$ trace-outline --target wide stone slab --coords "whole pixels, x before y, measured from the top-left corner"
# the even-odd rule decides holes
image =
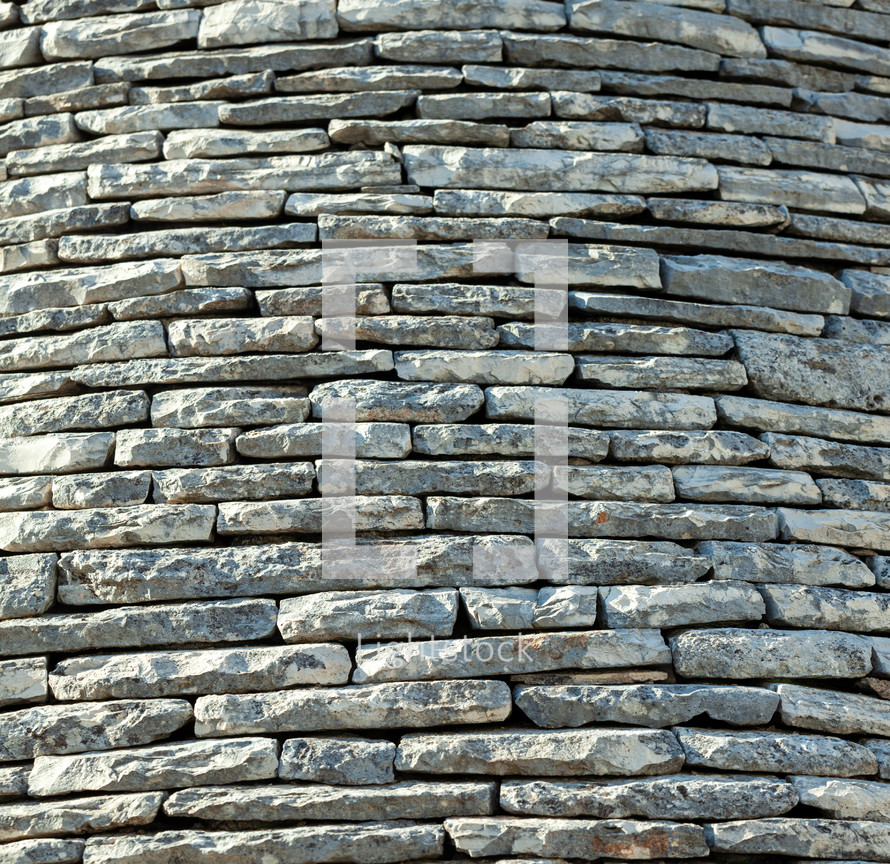
[[[356,668],[352,676],[355,683],[446,678],[468,678],[489,674],[521,674],[562,669],[594,669],[670,663],[669,653],[659,632],[655,630],[620,630],[609,632],[588,631],[509,636],[497,636],[437,641],[431,650],[425,643],[393,643],[356,650]]]
[[[763,585],[760,590],[766,604],[766,618],[772,625],[783,627],[804,627],[826,630],[842,630],[858,633],[890,630],[890,597],[884,594],[835,588],[787,585]]]
[[[257,732],[320,731],[339,729],[376,729],[500,722],[509,715],[511,706],[510,689],[503,681],[457,681],[390,683],[358,687],[305,689],[267,694],[208,696],[200,697],[196,703],[196,734],[203,737]]]
[[[164,812],[172,818],[198,819],[207,821],[244,823],[301,820],[373,821],[387,818],[395,813],[406,819],[437,819],[454,816],[487,815],[494,812],[496,786],[492,783],[466,782],[428,782],[410,780],[375,788],[365,787],[346,788],[326,785],[284,785],[244,787],[232,786],[215,786],[177,792],[165,801]]]
[[[677,771],[683,763],[681,751],[673,735],[669,731],[615,729],[550,731],[501,729],[493,731],[467,732],[439,734],[410,733],[402,736],[397,753],[395,766],[397,770],[424,773],[446,773],[502,775],[522,774],[528,776],[630,775],[643,776]]]
[[[441,825],[391,821],[353,825],[327,825],[230,832],[182,830],[140,835],[99,836],[90,838],[84,853],[85,864],[169,864],[177,859],[194,857],[196,848],[207,861],[255,861],[265,858],[290,864],[314,864],[336,860],[372,861],[376,864],[397,864],[404,861],[434,859],[442,856],[445,833]]]
[[[473,857],[496,855],[514,855],[561,856],[567,858],[625,858],[650,859],[666,857],[693,858],[709,854],[703,828],[697,825],[662,821],[535,819],[493,817],[486,819],[459,818],[446,820],[445,826],[457,849]]]
[[[881,512],[850,510],[797,510],[779,507],[778,514],[782,540],[788,541],[832,544],[857,548],[869,548],[881,551],[890,551],[890,514]]]
[[[770,463],[783,468],[797,468],[833,476],[879,480],[890,480],[890,448],[877,448],[799,436],[788,436],[767,432],[760,437],[770,449]],[[863,507],[855,509],[871,509]]]
[[[272,600],[244,600],[232,599],[199,603],[114,608],[86,614],[76,613],[58,613],[35,618],[0,621],[0,656],[23,655],[54,651],[70,653],[86,649],[148,647],[242,641],[265,638],[273,632],[278,608]]]
[[[494,350],[478,351],[440,351],[396,351],[394,356],[397,377],[408,381],[455,382],[464,384],[554,386],[562,385],[575,369],[575,361],[571,355],[540,351],[531,352]]]
[[[393,765],[396,749],[395,743],[384,740],[370,740],[352,736],[334,737],[307,736],[287,739],[284,743],[280,759],[279,778],[286,780],[308,781],[349,786],[359,786],[392,783],[394,779]]]
[[[590,724],[619,723],[659,728],[684,723],[697,716],[705,715],[716,721],[738,725],[760,725],[769,723],[779,703],[779,697],[769,690],[731,685],[670,684],[608,686],[584,685],[519,686],[514,691],[514,702],[538,726],[547,728],[574,727]]]
[[[775,687],[781,698],[780,713],[783,723],[795,727],[844,734],[869,734],[890,737],[890,704],[884,700],[861,695],[789,684],[780,684]],[[821,773],[813,771],[800,773]]]
[[[803,776],[790,778],[800,798],[801,804],[818,810],[833,819],[856,819],[886,822],[890,820],[890,789],[887,784],[873,781],[839,779]]]
[[[242,44],[299,41],[310,39],[328,39],[336,36],[338,31],[333,0],[305,0],[296,6],[276,0],[233,0],[217,5],[211,5],[202,17],[198,38],[198,47],[202,49]]]
[[[294,463],[296,464],[242,465],[213,468],[176,469],[151,472],[153,487],[152,498],[155,503],[177,504],[262,499],[293,498],[311,494],[315,477],[315,470],[310,463]]]
[[[340,0],[337,11],[337,22],[344,31],[358,31],[419,30],[424,28],[469,30],[476,29],[529,29],[537,31],[557,30],[566,25],[566,16],[560,4],[538,0],[483,0],[479,2],[457,2],[442,10],[432,9],[418,0],[383,0],[377,3],[370,0]]]
[[[686,678],[735,679],[776,677],[793,678],[857,678],[865,675],[871,670],[871,649],[867,640],[859,636],[814,630],[795,631],[728,628],[690,631],[669,639],[676,672]]]
[[[506,189],[542,191],[609,192],[658,194],[715,189],[718,184],[717,171],[704,160],[625,154],[588,153],[572,151],[527,149],[502,151],[459,147],[447,148],[430,145],[408,145],[403,150],[408,180],[422,187]]]
[[[616,431],[611,433],[610,453],[613,458],[622,461],[657,462],[671,464],[692,463],[702,465],[740,465],[767,457],[769,451],[766,445],[747,434],[720,430],[710,431]]]
[[[62,659],[51,672],[50,683],[54,697],[61,700],[134,698],[217,693],[232,693],[282,689],[300,685],[344,684],[348,680],[351,664],[348,652],[340,645],[308,644],[299,646],[242,648],[94,655]]]
[[[438,456],[509,456],[515,459],[529,459],[535,456],[535,427],[527,424],[473,424],[452,424],[417,425],[412,428],[412,443],[414,452],[425,455]],[[608,434],[599,431],[573,427],[567,429],[568,457],[597,462],[606,457],[608,450]]]
[[[295,423],[250,430],[239,435],[235,443],[237,452],[243,456],[265,459],[279,459],[289,457],[314,457],[323,455],[324,434],[322,423]],[[363,422],[354,424],[355,455],[360,459],[402,459],[411,452],[411,432],[407,423]],[[241,411],[245,406],[245,400],[238,403]],[[279,407],[283,400],[277,400]]]
[[[278,745],[276,741],[264,738],[245,738],[220,741],[185,741],[142,748],[64,756],[38,756],[29,779],[29,794],[33,796],[56,795],[82,791],[130,792],[214,784],[225,781],[235,782],[270,779],[276,775],[278,768]]]
[[[530,780],[508,780],[501,783],[500,806],[509,813],[526,816],[567,817],[677,819],[704,819],[759,818],[781,815],[796,805],[799,797],[795,787],[780,778],[678,774],[666,777],[595,782]]]
[[[288,423],[300,423],[307,419],[310,408],[304,387],[295,386],[267,387],[257,386],[229,388],[192,388],[161,391],[153,394],[151,402],[151,422],[154,427],[190,428],[216,426],[259,426]]]
[[[732,503],[814,505],[821,504],[823,497],[822,492],[810,475],[803,471],[779,470],[745,467],[732,467],[696,465],[676,466],[673,470],[673,480],[678,497],[696,501],[720,501]]]

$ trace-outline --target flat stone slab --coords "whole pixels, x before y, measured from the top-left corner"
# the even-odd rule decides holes
[[[771,624],[784,627],[805,627],[824,630],[842,630],[858,633],[890,630],[890,599],[884,594],[825,587],[782,585],[763,585],[760,590],[766,604],[766,618]]]
[[[3,578],[0,582],[0,619],[16,618],[38,616],[47,611],[54,602],[56,586],[56,556],[52,554],[33,554],[5,557],[0,564],[0,572]]]
[[[306,736],[287,739],[284,743],[280,757],[279,778],[286,780],[309,781],[350,786],[385,784],[394,782],[393,764],[397,745],[387,740],[370,740],[351,736],[335,737]]]
[[[624,723],[658,728],[684,723],[697,716],[705,715],[716,721],[739,725],[760,725],[769,723],[779,703],[778,695],[766,689],[730,685],[664,684],[611,686],[581,685],[519,686],[514,691],[514,702],[536,725],[548,728],[575,727],[593,723]]]
[[[815,808],[830,818],[837,819],[871,820],[882,822],[890,821],[888,810],[890,791],[885,783],[871,781],[814,777],[803,776],[790,778],[800,798],[800,802],[806,806]]]
[[[781,698],[780,713],[783,723],[795,727],[844,734],[867,734],[887,736],[890,728],[890,708],[885,700],[860,695],[789,684],[780,684],[775,687]]]

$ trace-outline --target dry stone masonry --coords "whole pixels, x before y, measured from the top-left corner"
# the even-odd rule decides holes
[[[0,864],[323,864],[677,862],[728,864],[890,862],[890,0],[18,0],[0,4]],[[353,521],[355,545],[330,545],[330,527]],[[559,460],[541,441],[563,435]]]

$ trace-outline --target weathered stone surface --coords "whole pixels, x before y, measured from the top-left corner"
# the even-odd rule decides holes
[[[6,161],[7,169],[12,176],[43,174],[54,171],[72,171],[87,168],[90,164],[103,163],[120,163],[135,162],[157,158],[161,153],[162,136],[156,131],[144,131],[130,134],[114,135],[91,141],[53,145],[36,149],[16,150],[9,153]]]
[[[58,509],[71,509],[113,507],[144,504],[148,497],[151,484],[151,473],[135,471],[133,472],[114,472],[95,474],[82,474],[59,477],[53,482],[52,495],[53,506]]]
[[[781,538],[786,541],[822,543],[858,548],[867,547],[880,551],[890,551],[890,519],[886,513],[854,510],[829,510],[809,511],[779,508],[777,512],[780,528]]]
[[[282,600],[278,620],[278,628],[284,640],[289,643],[313,641],[323,639],[340,639],[355,640],[441,637],[451,635],[458,609],[457,591],[449,589],[436,589],[423,592],[400,589],[388,591],[359,591],[325,592]]]
[[[499,816],[487,819],[458,818],[446,820],[445,825],[458,850],[474,857],[486,855],[515,855],[524,854],[551,855],[557,853],[568,858],[586,855],[594,857],[625,857],[629,855],[650,857],[659,854],[669,857],[693,858],[707,853],[703,829],[698,825],[661,821],[530,819]]]
[[[372,91],[415,89],[446,89],[458,86],[464,78],[459,70],[446,67],[408,64],[395,66],[340,67],[321,71],[315,70],[291,76],[278,76],[275,82],[276,92],[299,93],[313,93],[374,90]],[[329,132],[343,127],[341,122],[334,121]]]
[[[5,155],[12,151],[40,148],[53,145],[70,143],[80,140],[80,135],[72,114],[60,114],[14,120],[4,125],[3,130],[0,134],[0,155]],[[0,93],[4,90],[0,78]]]
[[[208,466],[230,464],[234,459],[234,440],[240,430],[236,428],[224,428],[183,430],[166,428],[162,429],[129,429],[118,432],[115,456],[115,464],[121,467]]]
[[[790,217],[786,208],[772,205],[714,201],[700,201],[692,199],[648,198],[646,205],[648,210],[657,220],[691,222],[699,224],[729,226],[743,228],[753,228],[783,226],[787,224]]]
[[[396,812],[401,818],[424,819],[489,814],[493,812],[496,787],[493,783],[465,782],[430,782],[409,780],[377,788],[358,787],[346,788],[325,785],[236,787],[223,786],[176,792],[165,802],[164,811],[168,816],[220,822],[273,822],[298,819],[315,820],[384,820]]]
[[[56,586],[56,556],[51,554],[34,554],[4,558],[0,562],[0,619],[29,617],[40,615],[47,611],[54,601]]]
[[[721,678],[738,679],[775,677],[798,678],[856,678],[867,674],[871,667],[871,650],[867,640],[858,636],[814,630],[796,631],[727,628],[689,631],[669,639],[676,672],[687,678]]]
[[[305,387],[276,387],[196,388],[161,391],[153,395],[151,411],[152,424],[156,427],[189,428],[246,425],[269,425],[283,423],[300,423],[308,417],[309,408]]]
[[[606,668],[642,665],[657,665],[669,661],[667,649],[659,632],[654,630],[623,630],[608,632],[589,631],[510,636],[475,637],[470,639],[437,641],[432,651],[422,643],[394,643],[357,649],[353,681],[357,683],[402,680],[426,680],[440,678],[467,678],[488,674],[520,674],[569,668]]]
[[[511,703],[509,686],[500,681],[475,680],[391,683],[358,687],[305,689],[247,696],[229,695],[200,697],[196,704],[196,734],[200,736],[231,735],[251,732],[318,731],[337,729],[376,729],[500,722],[509,715]]]
[[[0,767],[0,799],[5,800],[9,798],[13,798],[23,796],[27,794],[27,779],[31,767],[29,763],[23,766],[19,765],[10,767]]]
[[[804,171],[783,171],[721,166],[716,169],[719,176],[719,195],[723,200],[784,205],[801,209],[853,214],[863,214],[866,209],[865,199],[855,184],[849,177]]]
[[[465,93],[453,94],[422,94],[417,97],[417,112],[422,119],[446,119],[463,118],[471,120],[481,120],[492,118],[528,119],[549,116],[551,104],[550,95],[543,93]]]
[[[202,17],[200,29],[197,35],[199,48],[213,48],[240,44],[296,41],[310,39],[326,39],[336,36],[338,31],[333,0],[309,0],[296,6],[276,0],[232,0],[225,3],[209,6]]]
[[[40,399],[17,405],[0,408],[0,432],[6,437],[31,436],[41,433],[59,432],[71,429],[100,429],[142,422],[148,418],[149,399],[143,392],[122,390],[106,393],[98,393],[52,399]]]
[[[363,213],[409,214],[426,213],[433,210],[431,196],[404,193],[386,194],[363,193],[341,194],[307,193],[294,193],[288,197],[285,211],[288,215],[300,217],[314,217],[323,214],[349,215]]]
[[[760,820],[708,824],[705,829],[709,847],[718,852],[769,854],[844,859],[865,859],[883,854],[890,844],[890,827],[886,823],[865,821],[839,821],[820,819],[777,818]]]
[[[663,356],[634,358],[607,356],[583,356],[576,358],[578,379],[603,386],[660,390],[671,389],[683,387],[692,390],[718,391],[739,389],[747,383],[747,377],[743,366],[735,361]]]
[[[651,779],[576,782],[506,780],[501,784],[500,804],[508,813],[528,816],[617,818],[640,817],[656,819],[700,819],[759,818],[780,815],[791,809],[798,802],[798,794],[794,786],[778,778],[679,774]]]
[[[393,764],[397,746],[388,740],[369,740],[356,737],[311,737],[286,739],[283,746],[280,759],[279,778],[287,780],[310,781],[351,786],[359,786],[391,783],[394,779]]]
[[[284,353],[309,351],[317,342],[312,320],[306,316],[288,317],[226,319],[223,323],[218,319],[194,319],[170,322],[167,329],[171,355],[176,356],[215,356],[236,354],[245,352]]]
[[[87,204],[85,180],[83,172],[67,171],[64,173],[12,179],[0,185],[0,201],[3,205],[3,215],[7,218],[19,217],[45,211],[72,208]]]
[[[596,585],[656,584],[667,582],[691,582],[705,574],[710,567],[710,561],[674,543],[627,540],[570,540],[565,543],[559,540],[539,539],[537,543],[538,564],[542,575],[552,582],[568,581],[575,584]]]
[[[62,601],[74,605],[89,605],[228,596],[252,596],[270,594],[296,594],[307,590],[320,591],[408,587],[432,587],[472,585],[509,585],[533,582],[538,578],[530,540],[517,537],[454,537],[432,536],[405,540],[359,543],[358,549],[350,550],[354,559],[367,544],[368,556],[361,556],[361,569],[342,571],[334,567],[321,574],[322,548],[318,544],[298,543],[229,547],[212,549],[132,550],[117,552],[78,552],[63,557],[59,592]],[[482,572],[474,572],[474,558],[480,555],[486,566]],[[416,555],[414,568],[405,568],[405,558]],[[249,581],[239,577],[244,571],[253,574]]]
[[[719,501],[758,504],[791,504],[810,505],[822,503],[822,492],[808,473],[800,471],[785,471],[744,467],[734,467],[692,465],[673,468],[673,478],[678,497],[698,501]]]
[[[23,655],[51,651],[69,653],[87,649],[146,647],[191,644],[197,645],[264,638],[274,631],[277,608],[272,600],[243,600],[233,599],[190,604],[137,607],[120,607],[93,613],[60,613],[29,619],[0,622],[0,654],[7,656]]]
[[[78,864],[82,860],[84,845],[84,840],[64,839],[27,839],[4,845],[2,850],[3,858],[3,864]]]
[[[281,212],[286,194],[278,191],[240,192],[235,191],[206,196],[188,196],[135,202],[131,209],[131,218],[142,221],[198,221],[225,221],[235,219],[251,219],[274,218]]]
[[[873,586],[874,575],[860,559],[845,551],[827,546],[766,544],[709,541],[698,545],[698,551],[712,559],[715,579],[740,580],[757,583],[788,583],[818,585],[839,585],[852,588]]]
[[[7,475],[34,474],[42,473],[59,474],[102,468],[110,457],[115,441],[114,433],[96,432],[92,433],[66,433],[9,438],[0,441],[0,474]]]
[[[674,500],[674,488],[669,469],[664,466],[620,467],[589,467],[553,466],[553,489],[578,497],[599,500],[624,500],[670,502]]]
[[[803,340],[789,335],[767,334],[750,331],[733,331],[733,336],[755,394],[769,399],[801,401],[817,405],[867,411],[881,410],[890,380],[885,380],[887,349],[877,346],[848,345],[838,340]],[[776,356],[784,357],[781,370],[773,363]]]
[[[322,456],[323,434],[320,423],[300,423],[253,430],[240,434],[236,440],[236,448],[239,454],[250,457],[269,458]],[[410,430],[407,423],[355,423],[355,452],[357,458],[397,459],[407,456],[411,449]]]
[[[3,826],[0,837],[4,841],[32,837],[72,834],[82,834],[150,824],[156,818],[164,795],[157,793],[147,793],[88,797],[51,801],[28,801],[4,805],[0,809]],[[80,860],[80,848],[76,860]]]
[[[322,286],[304,286],[288,289],[256,292],[257,303],[263,316],[286,315],[311,315],[315,317],[322,317],[326,288]],[[355,315],[384,315],[390,312],[389,300],[381,284],[357,284],[355,294]]]
[[[702,464],[738,465],[761,459],[767,455],[768,449],[763,443],[746,434],[719,430],[715,431],[616,431],[611,433],[610,453],[614,459],[633,461],[653,461],[677,464],[689,462]]]
[[[801,804],[817,809],[833,819],[860,819],[886,822],[890,820],[888,808],[890,801],[890,790],[885,783],[860,780],[844,780],[816,777],[791,777],[791,781],[799,796]]]
[[[574,727],[590,724],[619,723],[658,728],[684,723],[700,715],[706,715],[714,720],[735,725],[761,725],[769,722],[779,704],[778,696],[769,690],[729,685],[657,685],[596,686],[588,685],[545,686],[520,686],[513,692],[516,705],[538,726],[547,728]]]
[[[539,592],[532,588],[483,588],[467,587],[460,590],[461,600],[474,630],[521,629],[532,628],[536,604]],[[595,602],[595,594],[591,594],[594,606],[586,623],[591,627],[595,622],[596,613]]]
[[[416,30],[426,27],[441,29],[507,28],[512,29],[556,30],[566,25],[566,17],[560,5],[540,0],[484,0],[478,3],[457,3],[442,11],[431,9],[415,0],[384,0],[380,2],[365,0],[344,0],[338,5],[337,20],[341,28],[346,31],[379,30]]]
[[[5,243],[25,242],[56,237],[67,232],[119,225],[127,223],[129,208],[126,204],[111,204],[89,205],[81,207],[46,211],[22,217],[0,220],[0,239]],[[58,310],[54,310],[56,315],[62,314]],[[79,314],[87,314],[83,311]]]
[[[791,585],[781,586],[765,585],[760,590],[766,603],[767,620],[773,625],[859,632],[890,630],[890,599],[883,594],[824,587],[798,586]]]
[[[591,216],[602,215],[627,216],[634,215],[645,209],[644,200],[638,196],[561,192],[511,192],[479,190],[437,190],[434,194],[435,212],[452,216],[495,216],[510,215],[542,218],[558,215]],[[529,70],[545,72],[550,70]],[[483,67],[491,70],[496,67]]]
[[[607,0],[603,2],[589,2],[585,0],[572,0],[567,10],[572,28],[661,41],[674,42],[729,56],[766,58],[766,50],[756,32],[749,24],[737,18],[668,5],[635,2],[629,4]]]
[[[261,132],[245,130],[208,128],[191,130],[172,130],[165,138],[163,148],[164,157],[169,160],[239,156],[250,154],[298,153],[323,149],[330,143],[324,129],[265,130]]]
[[[890,725],[890,706],[886,700],[790,684],[780,684],[775,687],[782,701],[780,707],[782,722],[790,726],[842,734],[871,734],[887,736]],[[801,771],[800,773],[824,774],[829,772]]]
[[[219,99],[238,99],[246,96],[267,94],[271,92],[275,81],[274,76],[269,70],[261,73],[231,76],[223,79],[212,79],[189,85],[166,87],[135,87],[128,90],[128,102],[133,105],[139,105]]]
[[[890,418],[849,411],[790,404],[731,395],[727,396],[715,396],[718,417],[729,425],[754,428],[760,430],[864,442],[890,443]],[[774,436],[770,440],[777,449],[781,438]],[[843,469],[837,460],[832,467],[836,470]],[[821,446],[830,446],[823,441]]]
[[[560,118],[579,118],[606,121],[610,120],[637,123],[698,128],[705,124],[706,113],[703,107],[695,103],[647,100],[643,100],[622,96],[603,96],[584,93],[557,91],[552,94],[554,113]]]
[[[187,723],[192,717],[192,708],[185,700],[119,700],[121,701],[39,706],[3,713],[0,717],[3,735],[0,759],[7,761],[30,759],[48,754],[70,754],[146,743],[167,737]]]
[[[833,144],[835,140],[834,127],[830,118],[752,106],[709,103],[707,124],[708,128],[727,133],[762,134],[813,140]]]
[[[758,165],[769,165],[772,160],[768,147],[758,139],[734,135],[678,131],[649,128],[645,132],[647,149],[653,153],[664,156],[693,157],[708,159],[725,159],[729,161]]]
[[[816,482],[823,494],[823,500],[828,506],[850,509],[876,511],[887,511],[890,500],[890,485],[864,480],[846,480],[822,479]]]
[[[644,140],[641,129],[635,124],[608,123],[568,122],[534,122],[520,130],[511,132],[511,145],[518,147],[547,148],[552,147],[570,150],[599,150],[633,152],[642,152]]]
[[[502,54],[502,40],[499,34],[489,31],[456,31],[416,30],[408,33],[396,32],[378,34],[375,40],[375,53],[382,58],[409,63],[483,63],[500,61]]]
[[[666,256],[661,258],[661,276],[666,293],[725,303],[759,304],[796,311],[846,314],[849,310],[850,292],[842,283],[825,273],[790,264],[721,257],[713,255],[694,256]]]
[[[757,771],[787,773],[807,773],[846,777],[874,773],[875,763],[873,755],[863,746],[839,738],[759,731],[741,731],[725,732],[708,729],[676,729],[677,737],[686,755],[686,764],[690,766],[727,771]]]
[[[531,149],[504,152],[481,149],[409,145],[403,149],[408,179],[422,187],[526,189],[531,185],[536,191],[598,191],[632,193],[659,193],[714,189],[718,182],[715,168],[702,161],[626,154],[616,155],[554,150],[542,151]]]
[[[544,776],[620,775],[643,776],[677,771],[684,762],[675,738],[668,731],[612,729],[547,731],[502,729],[490,731],[437,734],[412,733],[402,736],[397,752],[395,764],[397,770],[424,773],[445,773]]]
[[[532,352],[488,350],[483,351],[399,351],[394,354],[397,376],[406,381],[458,382],[466,384],[501,385],[562,385],[574,369],[575,363],[571,355],[536,351]]]
[[[125,320],[161,316],[165,317],[184,316],[214,312],[240,311],[247,308],[252,298],[248,289],[233,287],[194,288],[171,292],[162,295],[118,301],[108,305],[109,310],[117,320]]]
[[[336,340],[353,338],[363,341],[396,345],[412,345],[456,349],[476,350],[490,348],[498,343],[498,336],[492,319],[483,317],[437,316],[410,316],[395,315],[345,318],[336,317],[319,319],[315,324],[315,329],[322,337]]]
[[[38,703],[45,702],[48,696],[47,677],[47,660],[43,657],[0,661],[0,708],[25,703]]]
[[[816,438],[784,436],[770,433],[760,436],[770,449],[770,462],[781,467],[798,468],[839,476],[885,480],[890,479],[890,450],[828,441]]]
[[[755,588],[747,584],[724,581],[650,587],[638,586],[611,587],[600,590],[604,626],[612,628],[635,627],[669,627],[720,622],[747,621],[759,621],[764,613],[763,601]]]
[[[158,864],[176,857],[193,856],[196,849],[207,850],[206,855],[211,857],[248,860],[271,855],[277,860],[301,864],[338,859],[363,860],[372,859],[380,864],[396,864],[403,861],[436,858],[443,854],[444,830],[440,825],[393,821],[348,825],[327,825],[230,832],[208,832],[192,830],[167,831],[149,835],[134,834],[91,838],[85,853],[88,864]]]
[[[0,482],[0,510],[7,511],[38,509],[51,503],[53,478],[48,475],[42,476],[18,478],[7,478]]]
[[[811,30],[802,30],[767,26],[762,29],[761,34],[764,44],[776,56],[799,62],[823,62],[826,56],[831,57],[832,63],[841,67],[871,74],[890,75],[890,63],[871,45],[861,42]]]
[[[535,454],[534,427],[520,424],[461,424],[416,425],[412,430],[413,448],[416,453],[437,456],[468,456],[509,455],[515,458],[533,458]],[[608,451],[608,436],[599,431],[570,427],[567,433],[568,457],[597,461],[605,457]]]
[[[615,428],[660,428],[677,429],[710,427],[714,424],[713,402],[710,398],[671,393],[619,392],[608,390],[562,390],[537,387],[508,387],[496,386],[485,389],[486,417],[495,420],[518,420],[533,421],[536,403],[540,400],[562,398],[568,401],[568,423]]]
[[[219,120],[225,123],[245,126],[324,120],[334,117],[365,117],[392,114],[414,103],[419,91],[414,90],[384,90],[380,91],[367,91],[350,94],[328,94],[273,97],[251,102],[221,105],[219,109]],[[205,127],[214,124],[205,122]]]
[[[140,749],[56,756],[38,756],[29,779],[29,793],[33,796],[54,795],[85,791],[131,792],[214,784],[223,780],[236,782],[268,779],[276,775],[278,767],[278,743],[272,740],[261,738],[244,738],[221,741],[196,741],[157,745]]]
[[[260,500],[303,496],[311,493],[315,476],[314,468],[306,462],[288,465],[248,465],[214,468],[176,469],[152,472],[153,487],[152,498],[154,502],[164,504],[207,503],[236,500]]]

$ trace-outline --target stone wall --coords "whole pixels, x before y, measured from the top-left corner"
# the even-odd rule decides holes
[[[0,497],[0,864],[378,864],[438,860],[890,860],[890,124],[890,0],[500,0],[189,0],[33,0],[0,8]],[[536,422],[541,404],[561,404],[568,426]],[[352,517],[360,541],[329,540]],[[566,444],[560,460],[539,443],[551,433]],[[367,241],[356,254],[325,241]]]

